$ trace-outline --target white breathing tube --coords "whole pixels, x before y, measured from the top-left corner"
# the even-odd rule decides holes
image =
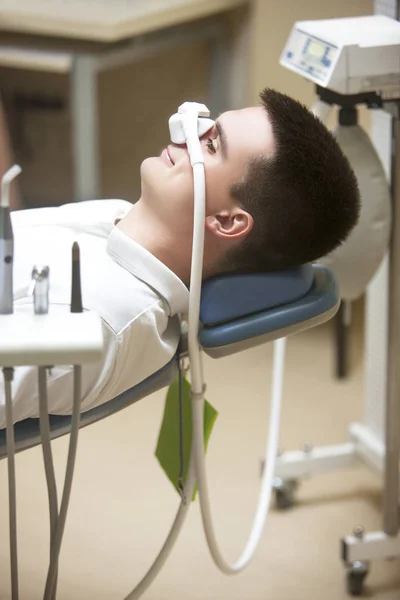
[[[196,273],[202,272],[204,238],[205,200],[205,185],[204,162],[199,136],[203,135],[213,126],[213,121],[207,118],[209,114],[208,109],[203,105],[195,103],[184,103],[178,110],[179,112],[171,117],[169,123],[171,139],[174,143],[187,144],[193,169],[194,181],[194,232],[192,250],[192,270],[195,264]],[[163,546],[149,570],[140,582],[124,600],[138,600],[155,579],[165,563],[179,535],[186,517],[188,513],[196,484],[194,452],[194,438],[192,444],[190,462],[183,494],[184,498],[181,503],[171,529]],[[192,277],[190,284],[189,317],[189,336],[195,334],[197,342],[198,322],[202,276],[199,277],[192,288]],[[190,301],[194,298],[197,308],[197,323],[193,324],[190,317]],[[196,223],[201,223],[201,228],[196,228]]]
[[[265,454],[264,470],[262,478],[259,499],[249,538],[241,555],[233,565],[225,561],[219,549],[212,521],[205,462],[203,427],[204,401],[203,393],[194,398],[193,408],[194,420],[194,445],[196,474],[204,529],[209,548],[215,563],[223,573],[230,575],[238,573],[244,569],[252,559],[256,551],[262,535],[269,509],[277,454],[280,419],[286,341],[286,337],[274,341],[274,353],[272,395],[269,430]]]
[[[217,543],[212,522],[205,463],[203,423],[204,413],[204,386],[200,351],[198,337],[204,245],[205,199],[205,175],[203,154],[199,138],[209,130],[214,123],[208,118],[209,112],[205,106],[194,103],[185,103],[169,121],[171,139],[174,143],[187,144],[193,170],[194,182],[194,224],[190,287],[188,337],[192,392],[193,436],[190,461],[184,495],[168,537],[150,569],[141,581],[124,600],[137,600],[148,588],[161,570],[174,546],[189,510],[197,478],[197,482],[204,528],[209,548],[216,565],[226,574],[236,574],[246,567],[254,555],[261,537],[269,508],[276,461],[282,399],[286,338],[275,340],[271,400],[270,422],[265,455],[264,468],[258,505],[249,539],[241,556],[233,565],[228,564],[222,556]]]
[[[277,451],[283,378],[285,339],[277,340],[274,345],[274,364],[273,403],[271,412],[270,429],[265,459],[265,466],[258,505],[251,532],[243,553],[237,561],[232,565],[225,561],[219,549],[212,521],[205,461],[204,434],[204,397],[205,387],[202,374],[201,351],[198,340],[201,290],[203,266],[205,207],[205,175],[201,144],[197,134],[197,125],[198,115],[195,108],[186,112],[183,124],[194,174],[194,224],[190,287],[188,335],[188,342],[192,391],[191,389],[193,418],[193,443],[195,470],[198,487],[203,524],[209,549],[216,564],[225,574],[236,574],[245,568],[254,555],[262,534],[269,506]]]
[[[281,402],[282,395],[286,338],[282,338],[274,342],[274,355],[272,385],[272,396],[268,440],[265,453],[265,467],[262,479],[260,497],[251,533],[243,555],[232,568],[226,564],[219,551],[212,526],[207,487],[206,489],[208,505],[206,506],[207,514],[202,504],[203,524],[211,553],[217,565],[224,573],[235,574],[244,569],[254,554],[262,534],[269,507],[277,452]],[[170,531],[160,551],[152,565],[146,574],[134,589],[124,600],[138,600],[154,581],[166,562],[177,540],[189,510],[196,482],[195,461],[195,444],[199,442],[204,449],[203,429],[201,428],[200,435],[196,435],[198,424],[203,425],[202,413],[196,411],[197,414],[191,451],[191,455],[186,483],[184,490],[184,496],[186,500],[182,500]],[[199,495],[203,484],[198,477]],[[203,467],[205,474],[205,465]]]

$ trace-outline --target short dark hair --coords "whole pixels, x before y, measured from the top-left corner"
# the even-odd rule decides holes
[[[280,92],[266,88],[260,94],[262,105],[267,112],[272,128],[275,146],[273,157],[256,157],[250,162],[244,179],[234,184],[230,192],[243,208],[253,216],[254,222],[253,228],[244,241],[228,255],[228,271],[256,272],[288,269],[323,257],[343,243],[358,220],[360,208],[360,199],[357,179],[347,159],[333,136],[322,122],[309,111],[306,106]]]

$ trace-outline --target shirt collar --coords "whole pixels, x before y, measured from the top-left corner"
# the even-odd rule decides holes
[[[147,250],[124,233],[118,228],[114,226],[109,236],[107,244],[107,252],[115,262],[127,270],[133,275],[148,285],[164,298],[168,305],[169,311],[169,316],[187,312],[189,300],[189,291],[180,278]]]

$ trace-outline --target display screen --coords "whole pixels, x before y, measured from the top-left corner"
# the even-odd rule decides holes
[[[322,58],[324,56],[325,50],[325,46],[320,43],[314,42],[313,40],[308,46],[306,53],[317,58]]]
[[[284,51],[283,64],[293,66],[298,70],[305,74],[312,80],[316,82],[325,82],[331,75],[338,56],[339,49],[328,41],[315,37],[295,28]]]

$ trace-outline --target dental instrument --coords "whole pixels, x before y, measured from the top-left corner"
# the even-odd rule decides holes
[[[58,513],[58,507],[57,490],[53,458],[51,447],[51,438],[49,418],[47,388],[47,372],[51,367],[39,366],[38,371],[39,415],[40,430],[42,443],[42,450],[48,496],[50,524],[50,557],[51,555],[52,541],[55,535],[57,525]],[[32,279],[29,294],[33,295],[34,315],[44,315],[48,313],[49,305],[49,266],[34,266],[32,272]],[[56,590],[54,590],[53,598],[56,598]]]
[[[49,307],[49,266],[38,266],[34,265],[32,272],[32,278],[31,285],[28,292],[29,295],[33,295],[34,301],[34,313],[38,315],[41,314],[47,314]]]
[[[11,182],[20,174],[21,168],[17,165],[13,165],[3,176],[1,182],[0,224],[0,314],[10,314],[13,310],[13,253],[14,249],[12,228],[10,214],[10,188]]]
[[[62,541],[67,515],[77,451],[81,405],[82,369],[81,365],[74,363],[73,370],[73,405],[71,431],[66,470],[63,492],[60,505],[60,511],[51,532],[51,544],[50,563],[47,576],[44,596],[44,600],[52,600],[55,596],[57,583],[58,565],[58,559],[61,548]],[[83,313],[81,286],[80,265],[80,251],[78,243],[74,242],[72,249],[72,274],[71,297],[71,313]]]
[[[51,435],[48,406],[47,381],[47,376],[48,368],[41,366],[38,370],[39,413],[40,433],[41,434],[43,458],[45,473],[48,497],[50,524],[50,549],[49,562],[53,549],[53,542],[57,528],[58,514],[58,497],[53,457],[51,446]],[[55,580],[53,598],[56,598],[56,592],[57,582]]]
[[[39,415],[40,431],[41,433],[43,457],[48,495],[50,526],[50,561],[53,550],[53,546],[57,528],[58,516],[58,502],[56,480],[51,445],[51,439],[48,404],[47,385],[47,372],[51,371],[51,367],[38,366]],[[39,315],[43,315],[48,313],[49,305],[49,267],[46,266],[40,267],[35,266],[32,271],[32,279],[31,290],[34,300],[34,314]],[[57,582],[55,579],[52,599],[56,599],[56,592]]]
[[[9,506],[9,527],[10,549],[11,575],[11,584],[12,600],[18,600],[19,596],[18,569],[17,532],[16,492],[15,457],[15,446],[13,426],[12,393],[12,389],[11,384],[13,380],[14,373],[14,369],[3,366],[3,373],[5,393],[6,413],[6,428],[7,432],[6,439],[7,446],[8,478]]]
[[[80,251],[78,243],[74,242],[72,249],[72,274],[71,297],[71,313],[80,313],[83,311],[82,300],[81,282],[80,265]]]

